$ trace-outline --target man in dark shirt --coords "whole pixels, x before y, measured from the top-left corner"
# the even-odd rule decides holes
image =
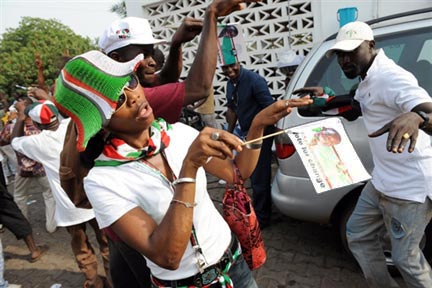
[[[242,67],[239,62],[222,66],[223,74],[229,78],[226,89],[227,101],[228,108],[226,114],[229,132],[233,132],[238,120],[240,128],[240,136],[244,138],[247,134],[253,119],[256,114],[274,102],[274,99],[270,93],[266,80],[258,74]],[[261,151],[258,163],[254,172],[250,178],[253,191],[253,205],[260,224],[261,230],[270,224],[271,208],[271,170],[272,148],[273,136],[263,140],[260,144],[256,143],[253,145],[258,145]],[[268,127],[264,134],[270,134],[275,127]]]

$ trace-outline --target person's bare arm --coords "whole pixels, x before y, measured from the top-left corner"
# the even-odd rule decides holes
[[[237,115],[235,111],[230,108],[227,108],[226,115],[226,120],[228,125],[227,130],[228,132],[233,133],[235,126],[237,122]]]
[[[38,87],[48,93],[49,91],[48,87],[46,85],[45,81],[43,63],[40,54],[36,54],[35,57],[35,64],[37,68],[38,74],[37,72],[37,77]]]
[[[239,3],[235,7],[227,4],[228,1],[214,1],[212,5],[208,7],[205,13],[205,18],[199,46],[195,58],[185,82],[185,94],[184,105],[192,104],[201,99],[208,97],[211,91],[213,84],[213,80],[216,68],[218,48],[217,41],[217,18],[227,15],[234,11],[244,9],[240,1],[231,1]],[[261,2],[254,0],[242,1],[248,3],[257,2]]]
[[[18,101],[15,105],[15,106],[17,110],[17,116],[11,136],[11,142],[15,137],[19,137],[24,136],[24,126],[26,117],[24,113],[25,107],[26,109],[26,105],[25,101]]]
[[[307,95],[306,97],[287,100],[280,100],[270,105],[258,113],[253,120],[247,136],[248,141],[262,137],[265,129],[268,126],[273,125],[292,111],[292,108],[310,105],[312,101]],[[243,178],[248,179],[254,170],[260,154],[261,148],[249,149],[248,146],[242,146],[242,151],[236,155],[235,160]],[[209,163],[204,166],[207,172],[230,183],[233,181],[233,171],[231,163],[225,163],[227,159],[213,158]],[[263,142],[259,140],[254,144],[259,144]]]
[[[173,270],[177,269],[186,248],[189,242],[192,229],[193,207],[189,207],[177,202],[170,205],[159,226],[145,211],[138,207],[131,210],[124,215],[113,224],[111,226],[115,233],[128,244],[160,266],[164,268]],[[220,141],[212,140],[211,133],[216,129],[210,128],[204,128],[193,142],[189,148],[180,171],[178,179],[185,178],[196,178],[198,169],[206,164],[209,157],[215,157],[223,159],[235,157],[232,149],[241,151],[240,146],[242,142],[235,136],[225,131],[220,130],[221,136]],[[195,191],[196,187],[195,183],[180,183],[172,186],[174,186],[174,190],[173,199],[186,203],[195,203]],[[159,252],[164,250],[164,254]]]
[[[171,41],[170,50],[166,62],[163,67],[161,71],[158,75],[158,81],[157,79],[159,85],[169,83],[177,82],[179,78],[182,71],[183,62],[182,51],[182,44],[190,41],[196,37],[201,32],[203,24],[202,20],[191,18],[186,18],[182,23],[173,36]]]
[[[154,262],[166,269],[177,269],[190,239],[192,223],[193,209],[180,204],[170,205],[166,214],[158,226],[154,221],[139,208],[132,209],[111,226],[116,233],[128,244]],[[238,10],[243,9],[242,2],[259,2],[256,0],[215,0],[206,8],[203,33],[198,53],[200,58],[198,66],[193,67],[193,74],[198,85],[210,89],[215,70],[217,53],[216,32],[217,18]],[[206,164],[209,157],[234,158],[233,149],[241,152],[241,141],[233,135],[225,131],[220,130],[224,135],[223,142],[211,139],[212,128],[204,128],[191,145],[182,166],[179,177],[196,177],[197,169]],[[193,203],[195,196],[195,183],[185,183],[176,186],[173,198],[185,202]],[[210,49],[214,55],[208,55],[205,49]],[[201,62],[211,62],[210,66]],[[191,86],[186,91],[192,92]],[[189,82],[186,87],[193,85]]]

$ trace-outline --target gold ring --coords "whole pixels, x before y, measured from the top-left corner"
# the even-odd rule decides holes
[[[402,138],[407,139],[411,138],[409,137],[411,136],[407,133],[406,133],[402,135]]]

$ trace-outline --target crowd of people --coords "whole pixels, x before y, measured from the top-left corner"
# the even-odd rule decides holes
[[[167,39],[155,39],[148,20],[129,16],[111,23],[99,38],[100,51],[91,51],[66,59],[53,88],[44,85],[42,59],[36,58],[39,87],[30,88],[25,96],[16,97],[12,105],[2,98],[5,122],[0,134],[2,165],[0,172],[0,222],[19,239],[23,239],[30,252],[29,261],[37,262],[49,247],[36,244],[28,218],[27,196],[37,188],[43,193],[47,233],[54,233],[58,227],[65,227],[71,238],[71,247],[78,266],[85,278],[84,287],[258,287],[242,255],[238,240],[215,207],[207,190],[207,173],[229,183],[233,183],[233,164],[238,167],[243,178],[251,178],[253,204],[261,229],[271,226],[271,166],[273,137],[244,146],[244,142],[271,134],[277,129],[275,124],[297,107],[314,106],[325,89],[320,87],[305,87],[300,92],[311,95],[286,101],[273,99],[264,77],[244,67],[233,54],[223,61],[222,72],[227,77],[226,96],[226,130],[215,121],[213,80],[218,62],[217,19],[244,8],[244,4],[259,0],[213,0],[208,6],[203,20],[186,18],[171,39],[169,53],[166,58],[155,45],[165,43]],[[432,272],[419,247],[421,237],[432,216],[431,202],[432,188],[428,181],[432,168],[431,126],[432,100],[411,74],[391,61],[382,50],[376,50],[373,32],[366,23],[354,22],[341,27],[334,46],[328,50],[328,57],[336,56],[343,72],[349,79],[360,78],[357,90],[344,104],[356,108],[351,110],[363,116],[369,134],[375,167],[372,179],[366,186],[347,225],[349,247],[359,264],[370,287],[398,287],[387,270],[383,251],[379,242],[379,232],[386,230],[390,236],[395,264],[410,287],[432,287]],[[207,127],[199,131],[179,122],[182,107],[200,107]],[[179,80],[182,69],[182,45],[199,35],[200,41],[193,63],[185,79]],[[278,66],[288,81],[303,57],[289,52],[280,55]],[[107,278],[99,276],[95,251],[91,245],[86,230],[87,225],[94,229]],[[333,105],[330,100],[318,106],[324,110]],[[6,189],[13,183],[13,197]],[[5,283],[0,265],[0,284]]]

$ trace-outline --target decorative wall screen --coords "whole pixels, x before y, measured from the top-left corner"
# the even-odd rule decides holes
[[[237,22],[241,24],[249,56],[244,67],[255,71],[266,78],[272,95],[276,98],[280,98],[284,93],[284,86],[283,81],[284,77],[276,66],[278,52],[289,49],[296,51],[300,55],[306,55],[312,47],[313,43],[312,32],[314,26],[311,1],[291,0],[268,0],[258,3],[247,4],[247,9],[231,14],[220,22],[225,23],[232,23]],[[150,21],[155,37],[170,40],[176,29],[186,17],[202,18],[210,1],[200,0],[177,0],[173,1],[163,1],[142,6],[142,15]],[[226,109],[225,91],[226,79],[221,73],[221,69],[217,67],[214,84],[217,120],[220,124],[225,122],[224,114]],[[185,75],[193,61],[199,40],[197,38],[183,46],[183,60],[184,66],[182,75]],[[162,49],[167,56],[168,47],[162,45]]]

